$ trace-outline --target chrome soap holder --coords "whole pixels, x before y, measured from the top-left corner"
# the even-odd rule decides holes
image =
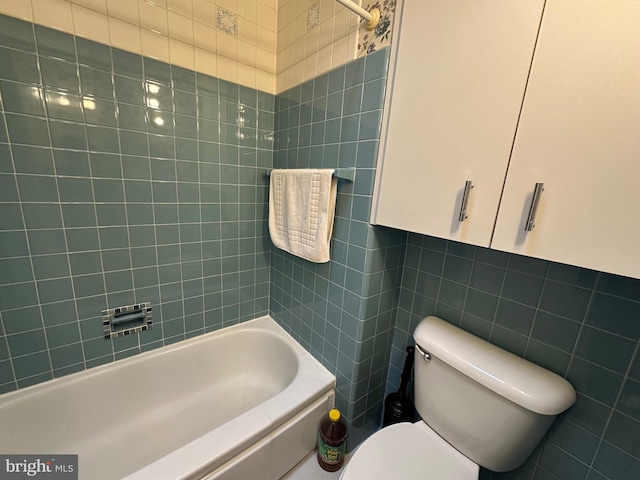
[[[102,311],[102,321],[105,339],[115,338],[147,330],[151,328],[152,324],[152,310],[150,302],[137,304],[119,307]]]

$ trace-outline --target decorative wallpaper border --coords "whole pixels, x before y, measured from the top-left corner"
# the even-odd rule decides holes
[[[375,29],[371,33],[364,28],[364,20],[361,20],[361,24],[360,33],[358,38],[357,53],[358,57],[364,56],[390,44],[392,28],[396,7],[396,0],[377,0],[376,2],[367,4],[364,8],[369,11],[373,8],[377,8],[380,12],[381,17],[379,22]]]

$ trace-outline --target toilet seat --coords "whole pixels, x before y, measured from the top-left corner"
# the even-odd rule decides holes
[[[438,435],[423,420],[415,423],[400,423],[389,426],[375,433],[359,446],[347,464],[340,478],[342,480],[376,480],[428,478],[454,480],[478,480],[479,466],[456,450]]]

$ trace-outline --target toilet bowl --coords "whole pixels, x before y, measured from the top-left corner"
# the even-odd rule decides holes
[[[414,402],[422,420],[415,423],[400,423],[389,426],[373,434],[353,453],[340,478],[344,480],[377,480],[427,478],[442,480],[477,480],[481,466],[497,472],[510,471],[520,466],[529,456],[546,433],[556,416],[571,406],[576,400],[575,390],[564,378],[472,335],[436,317],[427,317],[421,321],[414,333],[415,347]]]
[[[398,423],[387,427],[372,436],[360,445],[345,467],[340,480],[386,479],[412,479],[427,478],[443,480],[477,480],[479,472],[479,466],[456,450],[421,421],[416,423]]]

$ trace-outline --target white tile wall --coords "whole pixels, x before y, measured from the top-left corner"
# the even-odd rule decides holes
[[[0,0],[0,13],[20,18],[139,54],[222,78],[275,94],[276,80],[276,0]],[[218,6],[237,15],[237,35],[233,36],[216,29],[216,10]]]
[[[356,58],[359,29],[363,29],[358,16],[333,0],[0,0],[0,13],[20,18],[149,57],[272,93],[278,93]],[[223,9],[237,15],[237,33],[232,35],[217,28],[217,9]],[[319,18],[308,24],[308,13],[311,8],[316,14],[319,3]]]
[[[360,28],[360,17],[334,0],[278,0],[277,72],[276,90],[280,92],[305,81],[356,58],[358,34]],[[320,5],[319,25],[310,28],[308,20],[309,10],[317,8],[316,4]],[[354,1],[360,6],[360,0]]]

